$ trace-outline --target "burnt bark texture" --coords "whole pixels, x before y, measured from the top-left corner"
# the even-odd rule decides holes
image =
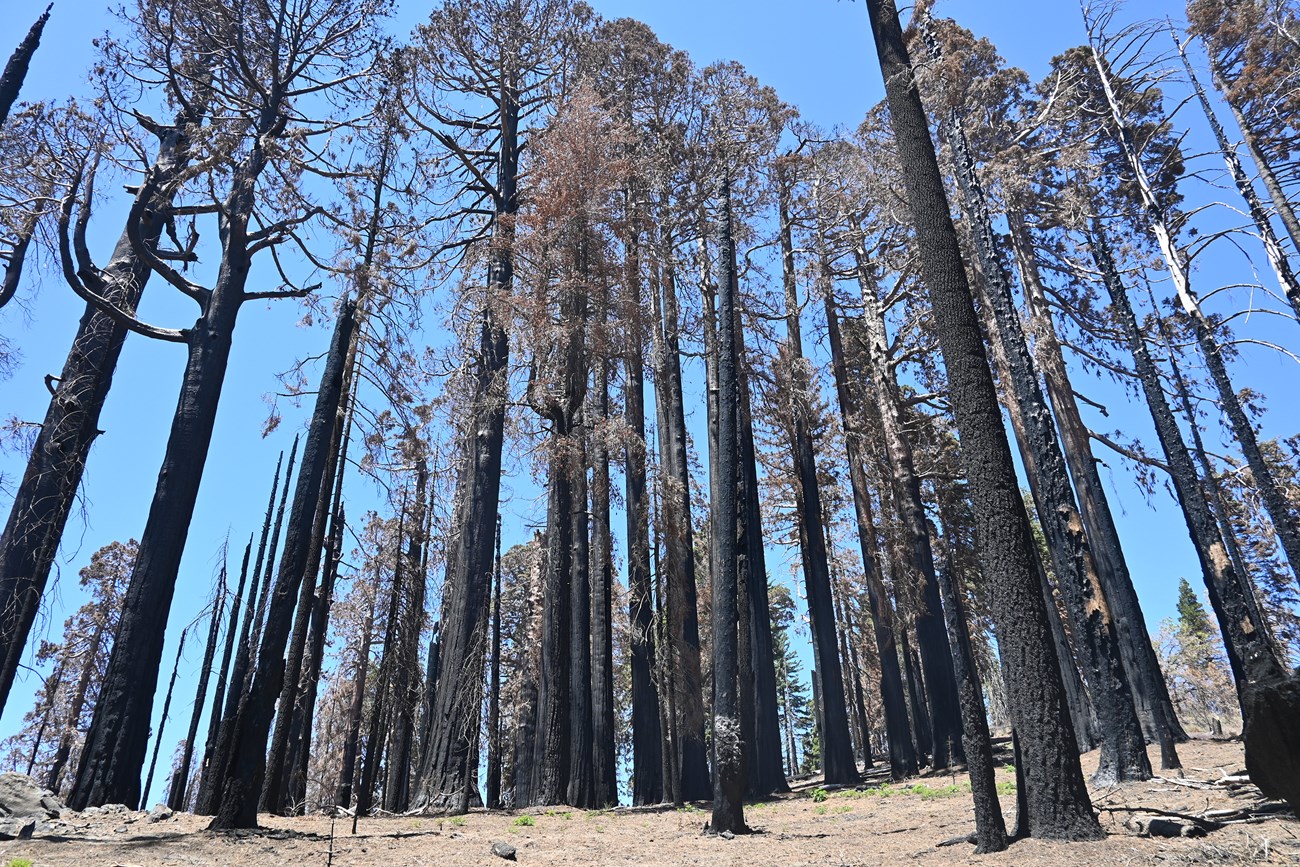
[[[15,495],[0,542],[0,713],[4,707],[27,642],[94,440],[102,433],[98,425],[128,328],[90,303],[83,314]],[[118,240],[108,264],[99,272],[100,296],[118,308],[134,312],[153,269],[138,254],[126,230]],[[159,148],[151,170],[160,190],[168,190],[188,161],[189,143],[182,118],[175,125],[158,129]],[[171,195],[161,192],[153,194],[140,212],[139,242],[152,249],[158,245]]]
[[[184,810],[187,799],[190,768],[202,713],[206,702],[208,682],[211,676],[225,600],[228,590],[226,584],[226,572],[223,565],[220,583],[213,601],[213,607],[190,720],[178,769],[179,773],[174,779],[166,803],[171,810]],[[246,550],[244,564],[246,570],[248,554]]]
[[[327,474],[343,393],[347,352],[355,323],[356,303],[348,298],[338,314],[309,429],[286,534],[284,549],[272,589],[249,697],[237,713],[223,785],[212,825],[213,829],[256,828],[258,803],[265,779],[267,757],[265,752],[278,698],[284,685],[286,662],[284,657],[293,617],[295,598],[304,582],[323,487],[327,489]]]
[[[11,55],[0,77],[0,126],[5,122],[12,106],[16,102],[33,56],[38,47],[43,30],[50,16],[51,4],[33,24],[24,38]]]
[[[712,519],[718,524],[716,567],[712,579],[712,643],[713,695],[712,742],[713,792],[712,833],[742,833],[747,830],[744,819],[744,746],[741,740],[738,676],[739,672],[737,573],[738,548],[737,525],[740,518],[738,498],[741,471],[739,449],[739,385],[737,365],[739,343],[736,332],[737,276],[735,272],[731,219],[730,184],[724,180],[721,191],[722,218],[720,227],[723,269],[718,296],[718,458],[712,463],[719,477]]]
[[[867,0],[868,7],[919,251],[922,274],[929,292],[974,506],[978,544],[1001,649],[1010,675],[1007,685],[1013,720],[1021,745],[1027,804],[1024,831],[1036,837],[1055,839],[1099,839],[1103,834],[1092,811],[1066,709],[1061,680],[1034,565],[1032,534],[1025,516],[989,364],[935,152],[893,0]]]

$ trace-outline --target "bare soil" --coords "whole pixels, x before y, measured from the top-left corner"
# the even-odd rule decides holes
[[[866,789],[817,793],[817,780],[799,781],[794,794],[747,806],[746,816],[755,833],[727,839],[702,834],[709,805],[676,809],[476,811],[465,817],[398,816],[361,819],[357,835],[351,835],[349,818],[262,816],[263,829],[248,834],[205,831],[209,819],[186,814],[151,823],[147,813],[67,814],[60,824],[42,825],[32,840],[0,843],[0,867],[28,858],[33,867],[229,865],[247,867],[420,867],[506,864],[490,850],[497,841],[516,846],[519,864],[574,865],[724,865],[800,867],[804,865],[953,864],[1097,865],[1215,863],[1300,863],[1300,820],[1276,816],[1221,828],[1201,838],[1146,838],[1125,823],[1151,809],[1194,815],[1210,810],[1246,807],[1261,800],[1253,786],[1194,788],[1170,782],[1168,772],[1149,782],[1092,790],[1107,839],[1090,843],[1015,842],[1005,853],[975,857],[971,844],[935,845],[974,830],[969,791],[963,773],[928,775],[881,789],[882,780],[872,776]],[[1242,772],[1243,763],[1240,743],[1199,740],[1180,746],[1187,780],[1211,782]],[[1013,770],[1005,766],[997,771],[1008,825],[1014,821]],[[1084,756],[1085,769],[1095,768],[1096,754]]]

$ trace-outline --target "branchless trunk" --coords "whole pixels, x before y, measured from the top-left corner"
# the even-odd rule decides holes
[[[182,811],[185,806],[192,759],[199,726],[207,695],[207,688],[213,665],[225,600],[228,590],[226,582],[226,571],[223,563],[219,587],[213,601],[213,608],[190,721],[178,769],[179,773],[173,780],[167,803],[168,807],[175,811]]]
[[[534,762],[533,804],[561,804],[567,796],[571,746],[569,689],[571,609],[570,583],[572,572],[573,477],[567,456],[553,442],[548,502],[546,565],[544,575],[538,727],[534,741]]]
[[[1247,769],[1252,779],[1267,796],[1285,798],[1293,809],[1300,808],[1300,730],[1293,724],[1300,712],[1300,684],[1294,676],[1288,676],[1274,654],[1265,626],[1252,611],[1245,576],[1238,575],[1227,555],[1193,462],[1163,391],[1158,371],[1145,343],[1127,293],[1116,268],[1100,222],[1094,222],[1089,240],[1118,322],[1126,334],[1192,541],[1198,556],[1213,609],[1220,626],[1242,706]]]
[[[1038,359],[1061,437],[1061,444],[1079,502],[1081,515],[1119,640],[1121,656],[1145,734],[1150,739],[1165,744],[1168,740],[1181,741],[1187,737],[1173,710],[1166,683],[1149,634],[1091,446],[1091,436],[1078,405],[1047,300],[1029,230],[1023,211],[1011,210],[1007,216],[1013,249],[1022,279]],[[1176,762],[1171,742],[1163,751]]]
[[[854,756],[860,758],[864,767],[871,768],[873,761],[870,746],[866,707],[862,692],[860,672],[858,667],[856,650],[853,645],[853,635],[847,612],[848,604],[845,599],[846,592],[844,580],[838,573],[832,541],[828,539],[828,560],[830,567],[830,580],[836,621],[840,661],[847,671],[846,684],[846,697],[853,726],[852,731],[855,743]],[[827,527],[831,526],[829,515],[823,507],[823,524]]]
[[[266,771],[266,746],[285,675],[285,653],[296,597],[305,580],[322,489],[327,487],[327,472],[338,424],[338,412],[342,401],[347,351],[355,324],[356,302],[347,299],[338,315],[309,430],[286,535],[284,550],[271,595],[249,698],[237,712],[225,778],[212,827],[217,828],[249,828],[256,826],[258,798],[262,790]]]
[[[626,532],[628,548],[632,751],[632,803],[637,806],[660,803],[664,798],[663,747],[660,696],[656,682],[656,648],[651,576],[651,550],[648,494],[646,480],[647,447],[644,399],[644,343],[642,315],[643,304],[638,235],[634,234],[629,241],[626,274],[626,308],[622,320],[627,331],[625,358],[624,415],[631,437],[624,451]],[[671,482],[667,475],[672,463],[663,448],[671,441],[665,409],[671,405],[666,333],[671,326],[664,320],[660,280],[651,280],[653,356],[661,454],[661,486]],[[652,267],[652,273],[660,274],[658,261]]]
[[[376,591],[364,616],[356,647],[356,658],[338,781],[333,799],[335,805],[347,810],[352,804],[363,717],[363,711],[370,665],[370,657],[378,595]],[[378,583],[378,562],[376,558],[375,588]]]
[[[786,385],[790,400],[791,449],[796,481],[796,509],[816,671],[825,714],[821,746],[825,783],[850,784],[858,782],[841,660],[837,644],[835,611],[816,462],[810,427],[809,383],[802,351],[801,330],[790,221],[788,181],[779,176],[778,184],[781,242],[787,332],[786,347],[790,374]],[[727,262],[728,274],[735,274],[735,262]],[[728,523],[719,528],[724,535],[730,532]],[[743,345],[743,339],[734,335],[737,345]]]
[[[166,723],[169,717],[170,707],[178,674],[180,658],[184,649],[185,641],[188,631],[188,627],[183,629],[178,644],[172,672],[166,693],[162,713],[157,730],[154,734],[154,748],[145,779],[141,797],[145,798],[149,795],[156,767]]]
[[[502,646],[501,625],[501,585],[502,579],[501,556],[501,519],[498,515],[496,534],[496,556],[493,579],[493,597],[491,621],[491,659],[488,686],[488,716],[487,720],[488,746],[486,767],[485,806],[489,809],[499,809],[502,805],[501,793],[502,741],[500,726],[501,650]]]
[[[1094,45],[1092,55],[1111,110],[1111,117],[1129,169],[1137,184],[1148,223],[1155,236],[1180,303],[1188,317],[1212,380],[1218,393],[1220,406],[1250,468],[1252,477],[1294,577],[1300,582],[1300,524],[1275,477],[1260,451],[1255,431],[1232,384],[1213,325],[1206,317],[1190,285],[1190,274],[1182,253],[1177,249],[1164,205],[1158,192],[1150,181],[1123,117],[1105,61]]]
[[[27,34],[11,56],[0,76],[0,126],[4,123],[12,106],[17,99],[28,70],[31,59],[39,45],[43,29],[50,15],[51,4],[32,26]]]
[[[1101,755],[1094,780],[1101,785],[1150,779],[1152,773],[1128,677],[1121,660],[1118,637],[1071,485],[1063,453],[1013,299],[1010,277],[997,249],[992,220],[958,109],[951,109],[940,127],[949,145],[969,227],[981,267],[982,305],[997,360],[1017,424],[1016,435],[1032,458],[1031,487],[1061,592],[1067,606],[1098,721]]]
[[[939,570],[938,581],[943,600],[947,628],[954,645],[953,659],[958,685],[965,751],[975,810],[977,851],[985,852],[1001,851],[1007,844],[1006,828],[997,793],[991,741],[983,695],[976,667],[965,609],[964,593],[954,562],[952,545],[940,503],[940,520],[944,525],[944,567]]]
[[[723,271],[719,289],[718,329],[718,459],[712,463],[720,477],[713,517],[722,530],[714,536],[718,547],[715,572],[712,577],[712,628],[711,632],[713,683],[712,757],[714,794],[711,830],[715,833],[741,833],[746,831],[743,810],[745,768],[739,716],[738,673],[738,637],[737,560],[740,555],[735,529],[740,518],[737,496],[740,481],[739,438],[739,387],[737,363],[740,342],[736,335],[737,276],[735,272],[731,219],[730,182],[724,180],[721,192],[722,217],[721,238]]]
[[[246,603],[244,619],[239,634],[239,640],[215,737],[210,733],[208,753],[195,808],[196,814],[213,815],[216,811],[233,742],[235,722],[241,705],[245,701],[256,636],[260,631],[259,622],[265,606],[265,594],[261,589],[261,578],[265,576],[268,588],[271,580],[271,565],[278,542],[289,493],[289,482],[293,475],[299,441],[296,434],[292,448],[273,530],[272,517],[280,468],[278,461],[259,546],[254,574]],[[265,552],[270,535],[270,553]]]
[[[895,639],[895,623],[890,598],[883,580],[869,488],[861,454],[858,400],[848,380],[838,309],[834,297],[834,286],[828,267],[822,260],[821,279],[829,343],[848,461],[867,596],[881,671],[880,691],[884,713],[892,779],[898,780],[915,774],[918,768],[908,720],[902,676]]]
[[[91,445],[99,434],[99,420],[128,328],[88,303],[78,327],[18,487],[0,541],[0,712],[8,698],[82,476]],[[119,309],[134,311],[152,271],[137,253],[126,230],[118,240],[109,263],[99,273],[101,296]],[[188,161],[189,142],[180,119],[175,126],[158,129],[159,150],[151,170],[160,190],[167,190]],[[155,194],[140,214],[139,242],[154,249],[164,225],[171,194]]]
[[[618,804],[615,729],[613,638],[613,574],[610,505],[610,459],[601,434],[592,441],[591,534],[592,618],[591,630],[594,806],[600,809]],[[602,358],[598,363],[596,378],[596,415],[604,421],[609,415],[609,388],[610,364]],[[601,308],[607,319],[608,302]],[[657,708],[653,708],[653,716],[657,721]]]
[[[1035,568],[1031,531],[1025,516],[996,393],[945,190],[893,0],[867,0],[917,242],[922,272],[930,296],[974,507],[979,548],[1002,655],[1010,661],[1007,688],[1022,755],[1017,765],[1025,778],[1027,810],[1023,830],[1038,838],[1097,839],[1103,835],[1091,808],[1064,701],[1063,689]]]
[[[940,770],[963,760],[961,719],[949,637],[946,632],[934,558],[912,446],[905,431],[901,393],[890,362],[885,320],[869,265],[859,246],[854,252],[862,298],[866,356],[874,384],[893,484],[893,498],[905,546],[905,556],[899,566],[909,568],[908,584],[918,587],[920,608],[916,613],[915,625],[929,703],[932,767]]]

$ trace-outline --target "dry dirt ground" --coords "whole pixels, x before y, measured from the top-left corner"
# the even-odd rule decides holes
[[[746,867],[817,865],[966,864],[1091,865],[1215,863],[1300,863],[1300,820],[1276,817],[1223,827],[1197,839],[1143,837],[1124,824],[1147,807],[1188,814],[1249,806],[1260,799],[1253,786],[1194,788],[1162,780],[1092,791],[1108,839],[1092,843],[1016,842],[1004,853],[976,857],[970,844],[935,845],[973,830],[970,797],[962,775],[928,775],[883,789],[874,777],[867,790],[817,793],[816,781],[801,782],[794,794],[747,807],[747,820],[757,833],[728,840],[700,834],[708,813],[698,808],[655,810],[476,812],[466,817],[406,816],[362,819],[358,834],[350,835],[350,820],[317,816],[294,818],[263,817],[264,830],[240,834],[207,832],[205,818],[184,814],[152,823],[146,813],[68,814],[64,826],[42,827],[31,840],[0,843],[0,867],[32,867],[234,865],[241,867],[408,867],[505,865],[490,849],[498,840],[516,847],[518,863],[544,865],[734,865]],[[1214,781],[1242,770],[1241,744],[1198,740],[1180,747],[1188,781]],[[997,771],[1008,821],[1015,815],[1011,768]],[[1096,755],[1085,756],[1085,769],[1095,768]]]

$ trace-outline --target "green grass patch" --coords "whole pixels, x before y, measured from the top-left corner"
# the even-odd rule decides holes
[[[702,813],[703,810],[691,804],[687,803],[678,808],[678,812],[685,813]]]
[[[32,867],[33,863],[30,859],[24,858],[13,858],[8,861],[6,867]]]
[[[522,815],[515,818],[512,825],[519,827],[530,827],[535,825],[536,822],[532,815]]]

